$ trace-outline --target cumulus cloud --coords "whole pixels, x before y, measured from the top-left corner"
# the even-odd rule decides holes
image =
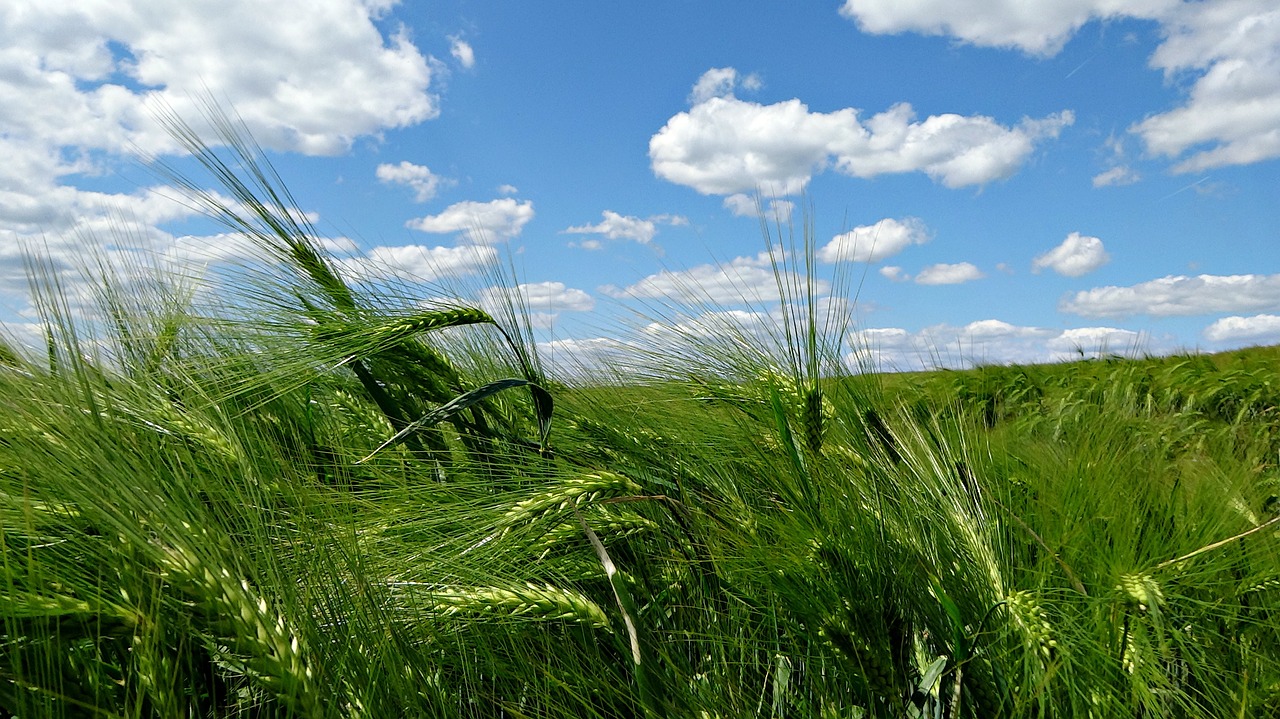
[[[348,275],[356,279],[362,279],[384,274],[412,281],[432,282],[446,278],[479,273],[497,262],[497,252],[493,247],[484,245],[471,245],[451,247],[441,246],[434,247],[413,244],[397,246],[380,246],[372,248],[364,256],[339,260],[337,264]]]
[[[1069,359],[1082,356],[1094,357],[1109,354],[1135,355],[1146,340],[1141,333],[1129,330],[1107,327],[1089,327],[1064,330],[1056,337],[1047,342],[1046,346],[1055,353],[1059,359]]]
[[[916,370],[941,366],[958,367],[994,363],[998,364],[1056,362],[1112,354],[1132,354],[1150,349],[1151,339],[1138,332],[1112,327],[1090,327],[1059,329],[1015,325],[998,319],[984,319],[958,327],[946,324],[933,325],[915,332],[893,327],[865,328],[853,334],[853,354],[848,358],[851,365],[876,369]]]
[[[1271,0],[1234,0],[1210,3],[1180,3],[1163,24],[1166,38],[1151,58],[1151,65],[1164,71],[1167,79],[1193,72],[1197,76],[1184,106],[1146,118],[1132,127],[1152,154],[1175,158],[1194,150],[1174,166],[1175,172],[1198,172],[1228,165],[1247,164],[1280,157],[1280,10]]]
[[[0,37],[7,38],[0,90],[0,125],[9,133],[55,146],[73,146],[131,153],[135,147],[154,153],[176,148],[166,132],[151,119],[151,108],[163,104],[186,118],[199,118],[199,100],[188,95],[192,87],[206,87],[212,96],[233,106],[263,146],[315,154],[334,154],[345,150],[355,137],[388,128],[410,125],[438,115],[437,99],[430,93],[431,65],[403,33],[385,38],[374,23],[371,8],[356,0],[285,0],[270,3],[236,0],[216,4],[137,0],[97,4],[53,3],[37,0],[13,0],[0,9]]]
[[[789,222],[796,204],[790,200],[778,199],[772,199],[767,202],[767,206],[763,207],[758,200],[744,193],[735,193],[724,198],[723,206],[735,216],[742,217],[755,217],[783,223]]]
[[[741,354],[733,353],[710,356],[704,351],[707,346],[736,346],[756,356],[768,356],[780,362],[787,362],[794,345],[788,338],[786,327],[796,328],[805,325],[809,318],[808,303],[778,303],[767,306],[742,309],[710,309],[693,314],[669,313],[661,320],[640,327],[631,339],[646,350],[650,373],[678,374],[685,371],[739,373],[743,368]],[[853,301],[838,297],[819,297],[813,302],[814,320],[824,347],[846,337],[854,309]],[[748,371],[754,372],[759,366],[749,362]]]
[[[677,215],[659,215],[644,219],[632,216],[624,216],[611,210],[604,210],[602,214],[602,222],[592,225],[571,226],[561,232],[569,234],[588,234],[601,235],[609,239],[626,239],[635,241],[641,244],[649,244],[657,234],[657,224],[682,225],[687,224],[687,219]]]
[[[1135,315],[1166,316],[1191,316],[1225,312],[1276,311],[1280,306],[1280,275],[1236,275],[1226,276],[1201,274],[1197,276],[1168,276],[1131,286],[1107,286],[1081,291],[1059,303],[1060,311],[1088,317],[1123,317]]]
[[[640,329],[641,336],[651,344],[669,343],[677,346],[683,338],[709,339],[716,338],[750,338],[753,345],[764,344],[770,328],[779,326],[769,313],[759,310],[730,309],[704,312],[695,316],[678,318],[650,323]]]
[[[474,67],[475,63],[475,56],[473,48],[469,43],[456,36],[450,36],[450,53],[461,66],[466,69],[470,69]]]
[[[1034,327],[1017,326],[1001,320],[987,319],[969,323],[961,329],[961,334],[972,339],[986,339],[1020,337],[1043,337],[1052,332],[1050,331]]]
[[[543,358],[553,370],[570,380],[582,378],[597,383],[603,378],[626,373],[626,368],[634,364],[637,353],[635,344],[609,337],[565,338],[538,343],[539,356]]]
[[[894,282],[904,282],[910,280],[910,275],[904,273],[903,268],[896,266],[883,266],[879,271],[880,275]]]
[[[738,71],[732,67],[710,69],[705,72],[694,85],[689,97],[690,105],[696,105],[714,97],[720,97],[731,96],[736,88],[740,86],[747,90],[752,91],[760,89],[762,82],[757,74],[750,74],[740,79]]]
[[[524,283],[517,285],[514,289],[521,297],[525,307],[531,310],[548,312],[565,311],[591,311],[595,304],[594,298],[584,290],[568,287],[559,281],[546,281],[535,283]],[[487,306],[501,305],[511,289],[498,287],[491,287],[482,291],[480,295],[481,303]]]
[[[1214,342],[1280,342],[1280,315],[1266,314],[1259,314],[1250,317],[1238,316],[1229,316],[1217,320],[1204,329],[1203,336],[1208,340]]]
[[[157,226],[197,214],[151,188],[121,195],[81,189],[68,184],[69,176],[102,174],[122,156],[171,154],[181,151],[154,116],[158,109],[168,109],[191,124],[206,140],[215,137],[201,118],[202,89],[236,113],[263,148],[324,155],[345,152],[357,137],[421,122],[439,114],[432,65],[402,31],[385,35],[374,21],[386,10],[386,2],[351,0],[283,0],[271,3],[237,0],[214,4],[137,0],[103,3],[77,3],[13,0],[0,5],[0,157],[0,248],[0,288],[18,296],[1,302],[19,303],[26,287],[14,287],[9,278],[23,274],[17,248],[25,244],[46,254],[68,283],[76,281],[70,268],[81,258],[99,255],[129,265],[128,253],[142,251],[172,262],[195,260],[187,239],[175,237]],[[211,237],[203,263],[238,259],[239,250]]]
[[[1096,188],[1111,186],[1119,186],[1132,184],[1137,182],[1141,179],[1141,175],[1126,165],[1118,165],[1096,175],[1092,179],[1092,186]]]
[[[424,202],[434,198],[443,184],[450,184],[449,180],[433,173],[427,166],[414,164],[407,161],[403,161],[397,164],[378,164],[375,173],[378,180],[385,183],[400,184],[407,186],[414,190],[416,202]]]
[[[1141,179],[1140,174],[1128,165],[1126,145],[1125,139],[1112,134],[1105,142],[1104,146],[1109,152],[1108,169],[1092,177],[1092,186],[1096,188],[1112,186],[1121,186],[1135,183]]]
[[[768,251],[755,256],[739,257],[727,263],[703,265],[680,271],[664,270],[644,278],[631,286],[621,289],[610,286],[599,288],[606,294],[617,297],[654,298],[669,299],[692,304],[736,304],[779,300],[778,280],[774,272],[774,264]],[[791,273],[784,273],[782,280],[787,286],[804,286],[805,280]],[[815,292],[821,296],[830,290],[830,283],[819,279],[815,284]]]
[[[976,266],[968,262],[963,262],[954,264],[942,263],[931,265],[920,270],[916,275],[914,280],[917,284],[930,285],[943,285],[958,284],[984,278],[986,276]]]
[[[1038,273],[1045,269],[1050,269],[1059,274],[1070,277],[1079,277],[1094,271],[1110,261],[1110,256],[1106,251],[1100,238],[1082,235],[1077,232],[1071,232],[1060,245],[1036,257],[1032,264],[1033,272]]]
[[[193,274],[193,268],[218,264],[236,264],[248,262],[262,255],[261,249],[256,246],[250,238],[243,234],[233,233],[219,233],[214,235],[202,236],[187,235],[175,238],[163,254],[164,262],[177,273]]]
[[[1150,66],[1164,71],[1166,78],[1189,88],[1182,106],[1147,117],[1128,129],[1143,140],[1149,153],[1176,159],[1175,172],[1197,172],[1229,165],[1247,164],[1280,157],[1280,10],[1273,0],[1225,0],[1217,2],[1184,2],[1180,0],[1069,0],[958,2],[951,0],[846,0],[839,11],[868,33],[912,32],[950,36],[975,45],[1014,48],[1033,55],[1054,56],[1080,27],[1090,21],[1125,17],[1156,21],[1164,38],[1150,59]],[[1131,180],[1135,175],[1116,167],[1095,178],[1095,187]]]
[[[854,348],[871,350],[876,353],[895,350],[903,350],[910,349],[912,344],[912,335],[904,328],[864,328],[856,332],[853,339]]]
[[[1123,16],[1146,18],[1158,17],[1179,4],[1179,0],[1041,0],[1033,4],[1016,0],[994,0],[978,2],[956,2],[952,0],[919,0],[907,3],[896,0],[845,0],[839,13],[857,22],[863,32],[880,34],[914,32],[929,35],[948,35],[979,46],[1016,48],[1029,54],[1047,56],[1057,53],[1076,30],[1091,20]]]
[[[862,178],[919,171],[950,188],[980,185],[1008,178],[1019,169],[1040,141],[1054,138],[1075,119],[1069,110],[1040,119],[1025,119],[1014,127],[1004,127],[988,116],[934,115],[918,121],[910,104],[900,104],[862,121],[859,110],[847,108],[828,113],[812,112],[797,99],[766,105],[717,94],[694,105],[691,109],[673,116],[650,140],[649,154],[653,171],[659,177],[706,194],[734,194],[760,189],[780,196],[801,192],[813,175],[829,166],[844,174]]]
[[[875,262],[896,255],[909,246],[923,244],[929,241],[930,237],[928,230],[920,219],[907,217],[903,219],[885,218],[874,224],[856,227],[851,231],[837,235],[817,252],[817,258],[823,262],[832,263],[844,261],[859,262]]]
[[[465,201],[451,205],[439,214],[410,220],[405,226],[418,231],[440,234],[463,233],[474,244],[485,244],[512,239],[520,234],[527,223],[533,219],[535,213],[531,201],[520,202],[512,198],[502,198],[487,202]]]

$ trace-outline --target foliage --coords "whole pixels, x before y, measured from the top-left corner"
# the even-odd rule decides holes
[[[1276,350],[890,376],[847,373],[803,286],[779,289],[795,310],[772,351],[739,341],[673,333],[633,358],[638,373],[680,355],[681,377],[571,387],[546,378],[525,330],[476,308],[411,301],[390,286],[349,281],[253,146],[224,123],[225,157],[174,126],[235,202],[182,181],[210,211],[261,248],[263,265],[239,268],[217,298],[173,286],[162,274],[142,293],[103,273],[96,321],[77,319],[47,275],[33,275],[50,345],[40,362],[0,348],[0,683],[0,706],[13,716],[870,717],[1266,717],[1280,713],[1280,424]]]

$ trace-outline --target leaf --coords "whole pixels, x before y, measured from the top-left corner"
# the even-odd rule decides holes
[[[919,690],[924,693],[930,695],[936,695],[935,688],[938,681],[944,673],[947,665],[948,657],[944,655],[937,657],[925,670],[918,686]]]
[[[536,383],[530,382],[528,384],[532,397],[537,418],[539,433],[539,444],[543,452],[547,452],[552,417],[554,409],[554,401],[552,395],[545,389]]]
[[[364,463],[387,447],[402,440],[412,432],[421,428],[434,426],[502,391],[513,388],[527,386],[531,389],[538,418],[540,440],[544,450],[549,432],[553,402],[549,393],[543,388],[525,379],[509,378],[495,381],[464,393],[436,408],[406,426],[355,464]]]

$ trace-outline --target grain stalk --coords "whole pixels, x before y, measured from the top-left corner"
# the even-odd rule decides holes
[[[180,545],[161,548],[161,560],[166,580],[184,591],[197,608],[203,611],[211,627],[236,651],[235,655],[228,653],[217,638],[211,643],[211,650],[231,665],[240,667],[244,674],[261,685],[299,715],[313,719],[329,715],[319,695],[318,680],[306,648],[284,617],[245,578],[237,578],[227,568]],[[189,531],[195,531],[188,525],[184,526]],[[207,530],[199,535],[208,537]]]
[[[388,585],[394,589],[420,589],[429,613],[444,616],[455,616],[466,619],[512,617],[522,617],[530,619],[572,621],[600,629],[612,630],[610,623],[602,608],[584,594],[545,583],[537,584],[531,582],[501,586],[472,586],[436,585],[414,582],[395,582]]]

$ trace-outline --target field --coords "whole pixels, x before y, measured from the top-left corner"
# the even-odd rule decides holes
[[[770,346],[674,331],[660,346],[636,347],[618,372],[549,377],[537,358],[516,297],[501,313],[423,299],[397,283],[347,280],[251,144],[228,133],[230,159],[185,136],[232,202],[175,177],[212,213],[260,248],[261,266],[235,268],[217,294],[161,273],[124,273],[101,267],[96,298],[69,298],[37,261],[32,284],[47,329],[47,357],[0,349],[0,708],[15,717],[985,717],[1256,717],[1280,715],[1280,349],[1263,347],[1220,356],[1088,360],[1065,364],[892,375],[849,372],[802,288],[783,288],[790,307]]]

